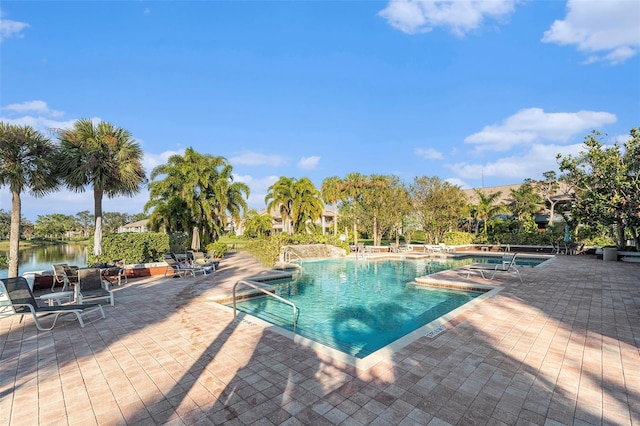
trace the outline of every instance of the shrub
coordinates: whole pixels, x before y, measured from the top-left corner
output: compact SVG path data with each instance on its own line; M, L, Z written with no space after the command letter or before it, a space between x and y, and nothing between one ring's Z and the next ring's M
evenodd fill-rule
M467 232L462 232L456 231L454 232L448 232L444 234L443 242L448 245L463 245L472 244L474 239L474 235Z
M88 252L88 264L91 265L101 263L111 264L113 261L123 259L129 264L136 263L145 263L158 262L163 260L165 255L169 250L169 236L164 233L119 233L115 234L103 234L102 247L103 254L99 256L93 256L93 240L89 241Z
M254 240L249 242L245 248L266 267L272 267L278 260L281 248L287 245L327 244L333 245L345 249L348 253L349 248L347 242L340 241L339 237L334 235L293 234L293 235L281 233L279 234Z
M206 247L207 252L212 255L213 255L214 258L222 258L226 255L227 251L227 244L223 242L219 241L216 241L216 242L208 244Z

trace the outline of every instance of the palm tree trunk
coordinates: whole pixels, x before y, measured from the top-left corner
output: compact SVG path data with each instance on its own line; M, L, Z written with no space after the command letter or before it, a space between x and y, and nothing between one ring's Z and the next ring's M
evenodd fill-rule
M94 241L94 245L93 252L94 256L98 256L102 254L102 201L103 193L102 189L94 187L94 202L95 222Z
M337 207L334 203L334 235L337 235L338 232L337 227L338 226L337 224L338 212Z
M19 270L19 253L20 231L21 202L20 193L16 191L12 191L12 206L11 215L10 234L9 257L9 262L8 277L17 277Z

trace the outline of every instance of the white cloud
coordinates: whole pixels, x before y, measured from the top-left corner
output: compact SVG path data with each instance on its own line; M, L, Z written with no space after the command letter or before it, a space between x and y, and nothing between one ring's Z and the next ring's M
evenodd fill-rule
M320 160L320 156L311 156L309 157L302 157L297 164L297 167L304 170L312 170L316 168Z
M464 138L466 143L477 145L478 150L505 151L517 145L529 144L545 140L557 142L563 142L568 140L574 135L615 122L617 119L615 115L607 112L586 111L555 113L547 113L540 108L530 108L521 110L505 120L502 124L486 126L479 132Z
M458 178L448 178L444 180L452 185L456 185L462 189L469 189L473 187L471 186L465 182L465 181Z
M433 1L419 0L390 0L385 9L379 12L380 16L386 19L390 25L408 34L423 33L428 32L437 27L446 27L455 35L462 36L471 31L478 29L486 19L502 20L508 18L513 11L516 0L494 0L490 1L476 0L461 1L457 0L437 0Z
M27 115L22 117L16 118L0 117L0 120L10 124L22 126L29 126L47 136L54 137L54 130L61 129L68 129L72 127L76 120L76 119L62 121L50 119L45 117L35 117Z
M156 167L167 163L169 158L174 155L184 155L184 149L177 151L165 151L159 154L154 154L147 152L144 153L143 162L143 166L148 176L152 170Z
M268 192L268 188L280 178L276 176L269 176L259 179L255 179L249 175L238 175L234 174L234 180L238 182L242 182L249 186L250 190L250 195L248 201L247 199L248 208L252 208L259 211L265 208L265 204L264 199Z
M29 24L22 22L5 19L3 18L4 14L1 10L0 13L0 42L1 42L8 38L15 37L22 37L21 31L29 26Z
M11 104L1 108L5 110L21 114L32 112L49 116L54 117L60 117L64 115L64 112L50 109L49 108L46 102L39 100L32 101L27 101L22 103L16 104Z
M599 53L588 57L585 63L605 61L614 65L622 63L631 57L637 54L640 49L640 31L638 27L638 18L640 14L640 2L633 0L586 1L582 0L569 0L567 4L567 14L564 20L555 20L549 30L545 31L542 41L546 43L556 43L562 45L575 45L578 50L584 52Z
M478 180L483 177L494 177L517 183L521 182L526 178L538 179L542 177L542 173L549 170L558 170L558 166L556 155L559 153L565 156L569 154L576 155L584 148L582 144L564 145L555 145L533 144L527 152L522 155L518 155L500 158L490 162L483 164L464 162L445 165L460 179L471 179Z
M414 151L415 154L428 160L439 159L443 159L444 157L442 153L441 152L431 148L424 149L422 148L416 148Z
M251 166L262 165L278 166L286 164L286 160L282 157L278 155L268 155L249 151L233 157L229 159L230 163L235 164L247 165Z

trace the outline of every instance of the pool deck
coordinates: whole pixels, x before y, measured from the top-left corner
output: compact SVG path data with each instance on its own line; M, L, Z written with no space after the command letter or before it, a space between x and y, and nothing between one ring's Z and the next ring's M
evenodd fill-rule
M234 321L231 311L214 303L212 299L229 293L238 279L266 272L248 255L239 252L225 259L216 273L195 278L150 278L134 280L115 289L116 306L104 306L107 317L81 328L76 321L63 321L50 332L38 332L31 318L0 317L0 425L147 425L164 424L295 425L299 424L392 425L505 425L524 424L547 425L640 425L640 264L603 261L587 255L560 256L538 268L521 267L523 282L507 274L495 283L464 271L446 271L437 281L500 285L503 289L445 324L446 330L432 338L423 336L366 369L330 357L249 320Z

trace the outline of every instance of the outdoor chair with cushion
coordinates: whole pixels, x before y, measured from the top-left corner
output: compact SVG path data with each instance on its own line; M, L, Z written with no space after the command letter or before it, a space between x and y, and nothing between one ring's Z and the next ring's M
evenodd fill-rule
M467 269L467 273L466 277L468 278L471 273L475 271L479 272L483 279L485 279L485 272L492 272L492 273L489 279L491 280L495 277L496 273L514 273L517 275L521 282L523 282L522 278L518 269L516 265L516 260L518 253L513 253L513 255L504 255L501 263L497 264L493 267L489 266L471 266Z
M110 282L103 279L102 272L99 268L84 268L78 270L78 283L75 287L75 298L78 303L82 304L84 300L89 300L93 301L100 300L108 300L111 306L114 306L114 296L113 291L109 290Z
M106 318L101 306L96 304L82 304L51 306L39 306L25 278L23 277L15 277L11 278L5 278L0 280L0 317L6 315L21 315L21 322L24 315L32 315L36 326L38 330L47 331L52 329L55 325L58 318L63 315L71 314L75 316L81 327L86 326L83 317L93 312L98 312L101 318ZM53 322L49 328L44 327L40 322L40 317L54 315ZM97 318L89 322L90 323L98 319Z
M194 264L198 266L209 266L213 267L214 271L218 269L219 261L215 260L211 258L205 257L204 252L195 251L191 253L193 257Z
M165 256L164 260L167 265L164 276L166 277L171 270L173 276L178 276L182 278L188 275L195 277L197 273L205 274L205 269L197 267L192 267L185 262L179 262L173 257L169 256Z

